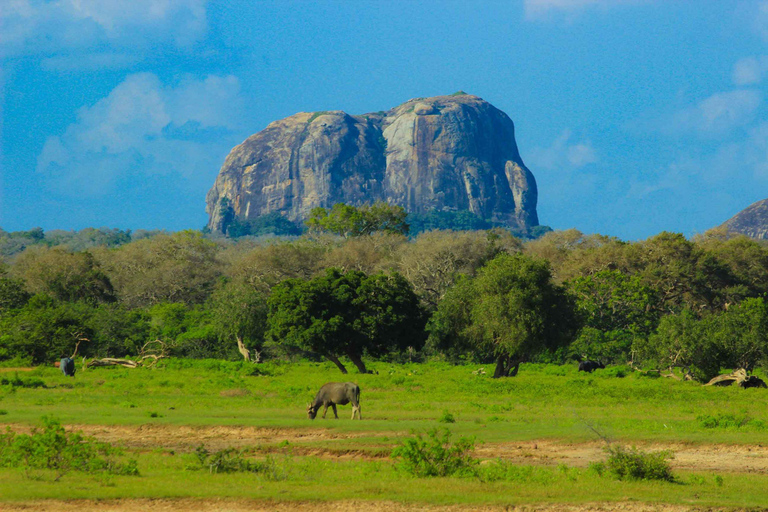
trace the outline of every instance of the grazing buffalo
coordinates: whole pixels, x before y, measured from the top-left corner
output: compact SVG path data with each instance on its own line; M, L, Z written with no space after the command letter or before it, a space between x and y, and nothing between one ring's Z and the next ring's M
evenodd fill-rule
M348 403L352 403L352 419L354 420L357 413L358 419L362 419L360 405L360 389L357 384L350 382L330 382L321 387L312 403L308 405L307 412L309 419L314 419L316 416L320 407L324 406L323 418L325 418L328 407L332 407L336 420L338 417L336 405L345 405Z
M597 369L604 369L605 365L599 361L594 361L588 360L580 363L577 371L584 371L590 373Z
M70 376L74 378L76 369L75 368L75 364L74 359L67 357L61 359L60 364L60 369L65 376Z

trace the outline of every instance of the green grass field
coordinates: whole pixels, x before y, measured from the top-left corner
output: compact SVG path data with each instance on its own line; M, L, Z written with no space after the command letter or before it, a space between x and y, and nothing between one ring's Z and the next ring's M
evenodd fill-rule
M571 503L630 501L705 506L756 507L768 505L768 478L762 446L768 446L768 390L711 387L665 378L652 378L614 367L587 375L570 366L524 364L518 377L496 380L477 371L482 365L456 366L440 363L398 365L386 363L370 364L379 374L342 376L331 364L296 363L254 365L216 361L165 360L153 369L101 368L78 372L74 379L62 376L56 368L38 368L28 372L0 372L0 422L20 432L40 423L42 416L52 416L93 436L125 445L127 456L137 459L141 476L93 477L72 472L57 482L33 479L18 469L0 469L0 499L10 501L56 498L65 493L69 498L220 497L285 500L386 500L407 503L460 504ZM401 439L434 427L448 427L455 437L475 436L479 458L489 460L515 453L505 477L491 483L472 478L417 479L397 470L388 455ZM620 481L590 470L587 463L602 460L596 430L618 443L656 449L681 447L694 456L698 450L714 454L711 463L697 467L696 458L675 470L677 482ZM351 380L360 384L363 421L350 421L351 407L339 407L339 420L306 419L306 406L322 383L333 380ZM276 470L270 475L244 473L216 474L192 469L195 447L201 443L214 450L233 445L255 460L272 457ZM579 459L558 460L558 456L540 457L533 451L538 447L594 447ZM737 449L748 463L744 468L731 464L720 467L718 461ZM446 411L456 419L453 423L440 422Z

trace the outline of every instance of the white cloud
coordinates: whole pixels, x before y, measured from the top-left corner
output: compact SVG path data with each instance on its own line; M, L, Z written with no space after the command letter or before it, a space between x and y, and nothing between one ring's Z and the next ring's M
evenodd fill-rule
M92 106L82 108L78 113L78 119L61 134L47 138L37 162L37 171L45 176L51 188L63 193L75 192L85 195L98 195L106 193L122 178L130 176L176 175L189 182L199 183L215 174L222 162L223 157L233 144L241 139L244 104L237 77L208 76L204 79L186 78L171 86L164 85L154 74L141 73L129 76L105 97Z
M526 158L531 164L533 169L560 170L574 170L579 169L589 164L597 162L597 158L593 147L589 141L572 141L572 132L566 128L549 147L535 147L530 151L530 155Z
M625 5L630 5L650 2L654 0L525 0L524 5L526 18L531 19L540 19L556 13L573 14L591 8L610 8Z
M762 103L762 94L755 90L735 90L726 92L717 93L701 101L697 105L679 111L672 115L671 119L662 130L670 134L692 132L704 135L722 135L737 127L747 125L753 120L758 109Z
M735 84L740 86L757 84L762 82L768 72L768 56L761 56L757 57L749 57L743 58L736 62L732 74L732 79Z
M120 48L145 48L165 44L184 46L193 43L203 35L207 27L205 0L1 0L0 5L0 54L19 54L54 55L63 51L90 49L105 43Z

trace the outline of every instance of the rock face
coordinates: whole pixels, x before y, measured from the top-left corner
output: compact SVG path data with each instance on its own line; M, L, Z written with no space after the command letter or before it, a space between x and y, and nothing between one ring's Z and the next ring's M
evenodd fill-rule
M264 130L250 137L229 153L207 198L208 226L212 231L223 232L234 219L244 221L277 211L292 221L303 221L316 206L330 207L337 203L357 205L381 200L403 206L408 212L423 213L432 210L468 210L485 219L525 230L538 225L536 209L537 191L535 180L520 158L514 136L514 124L507 115L475 95L458 94L411 100L388 111L356 116L339 111L300 113L272 123Z
M737 232L756 239L768 239L768 198L754 203L734 216L722 225L730 231Z

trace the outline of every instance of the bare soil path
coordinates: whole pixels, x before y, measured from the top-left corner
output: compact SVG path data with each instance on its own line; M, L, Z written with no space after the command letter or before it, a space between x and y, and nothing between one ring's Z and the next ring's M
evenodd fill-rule
M381 437L381 448L391 446L391 441L385 441L384 437L397 436L397 432L338 432L322 428L302 429L289 429L234 426L186 426L155 424L133 425L66 425L67 430L78 430L99 440L121 445L132 450L153 450L159 448L178 451L190 451L201 444L212 450L251 447L265 444L274 445L287 440L296 454L333 458L358 458L371 459L387 455L386 449L377 454L370 450L349 448L349 442L338 448L313 446L309 443L354 439L362 437L374 438ZM768 473L768 445L687 444L683 443L654 443L650 444L638 444L638 448L650 451L670 450L675 456L671 463L674 469L706 471L712 470L740 473ZM586 467L592 462L603 460L605 456L603 442L568 443L551 440L483 444L478 446L475 454L484 459L502 458L521 464L548 465L564 464L577 467ZM7 425L18 432L28 432L30 427L26 425ZM365 446L372 447L369 441ZM0 426L3 431L6 425Z
M15 503L0 503L0 512L121 512L141 510L150 510L160 512L190 511L229 512L295 511L300 512L356 512L364 510L374 512L411 512L415 511L442 512L464 512L468 511L493 512L585 512L589 511L604 512L612 511L625 512L670 512L719 511L727 509L715 508L700 508L672 505L639 503L635 502L595 503L571 505L563 504L550 504L507 506L439 506L419 504L406 504L384 501L360 501L354 500L330 502L280 502L247 500L145 499L132 499L128 500L73 500L69 501L51 500Z

